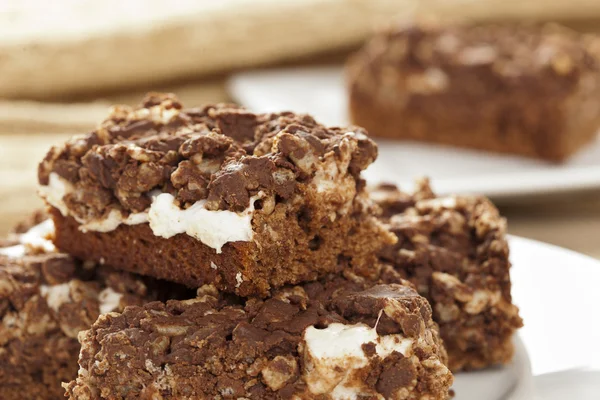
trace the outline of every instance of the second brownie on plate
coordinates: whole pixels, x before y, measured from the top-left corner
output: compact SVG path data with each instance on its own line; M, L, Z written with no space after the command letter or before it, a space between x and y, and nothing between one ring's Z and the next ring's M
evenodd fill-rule
M383 208L383 219L399 239L397 244L387 247L381 254L381 260L393 264L396 271L415 285L418 291L430 301L433 311L433 318L439 324L441 336L448 351L450 368L454 371L465 369L477 369L510 362L514 353L513 338L515 331L523 325L518 308L512 304L510 272L509 249L506 237L506 221L490 201L482 196L436 196L431 189L428 181L422 180L413 194L400 191L393 186L381 186L371 191L372 198Z
M223 297L212 285L199 288L197 298L183 301L153 302L141 307L129 307L124 312L102 315L87 332L81 334L82 347L78 377L65 386L71 399L138 399L142 398L239 399L315 399L330 400L353 399L416 399L449 400L452 375L445 364L447 355L440 342L437 326L431 319L431 308L425 299L400 280L395 283L379 284L360 279L348 279L338 275L313 282L275 290L271 298L241 300Z

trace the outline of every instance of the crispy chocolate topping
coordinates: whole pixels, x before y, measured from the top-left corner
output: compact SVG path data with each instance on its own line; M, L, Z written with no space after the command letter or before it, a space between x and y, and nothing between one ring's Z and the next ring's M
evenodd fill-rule
M423 95L446 91L451 83L446 81L443 75L423 74L422 71L446 71L456 79L456 74L489 70L490 75L502 79L504 85L535 85L535 89L544 92L559 92L572 89L572 85L564 83L576 81L583 71L598 70L600 66L598 60L600 41L593 35L585 35L554 24L528 24L516 23L446 25L421 23L401 26L386 31L375 37L356 57L370 57L369 71L371 78L380 81L391 78L386 73L386 68L404 66L407 89L410 93ZM531 80L532 74L552 76L557 79ZM475 91L479 88L470 88Z
M398 237L396 245L386 247L380 254L381 259L394 265L395 271L414 284L420 294L424 296L431 302L434 320L440 325L441 335L449 352L450 366L453 370L480 368L510 361L513 353L512 335L523 324L517 309L512 303L511 292L509 252L506 236L506 223L491 202L484 197L460 196L437 197L432 191L427 180L421 180L414 194L408 194L388 185L371 190L371 196L383 209L383 218L389 229Z
M276 196L277 201L284 201L292 195L299 184L306 183L315 172L314 163L330 151L336 154L344 141L357 143L347 168L355 177L375 159L377 152L375 144L367 138L361 128L328 128L315 122L311 117L287 112L272 114L253 114L235 105L225 104L212 105L199 109L185 109L172 94L149 94L138 109L122 106L113 107L110 116L94 132L72 138L64 146L51 149L39 167L39 183L48 186L50 173L55 173L75 187L64 199L70 212L82 219L91 219L105 215L110 207L116 207L129 212L141 212L150 205L149 191L156 190L173 194L183 208L199 200L208 199L208 209L243 210L249 206L249 199L260 192Z
M114 396L125 399L158 396L166 398L191 397L196 398L301 399L334 399L331 393L316 394L313 379L328 379L325 375L315 378L314 364L319 362L303 336L308 327L322 329L332 324L377 326L378 335L395 335L412 340L412 347L406 355L395 351L388 357L378 358L375 343L365 343L362 347L367 361L358 374L349 374L343 384L350 388L355 387L365 395L374 396L378 393L391 399L401 394L414 393L416 398L447 399L451 376L443 364L445 355L437 337L436 327L431 321L431 311L427 302L412 289L400 284L374 285L365 281L344 279L338 276L300 286L282 288L267 300L250 299L245 302L222 296L211 286L201 288L196 299L184 301L154 302L141 307L130 307L121 314L113 314L100 318L82 338L81 369L78 379L66 386L71 397L110 398Z

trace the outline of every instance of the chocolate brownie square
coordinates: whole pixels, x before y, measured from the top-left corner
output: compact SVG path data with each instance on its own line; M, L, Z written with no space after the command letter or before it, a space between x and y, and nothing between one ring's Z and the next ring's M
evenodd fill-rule
M453 371L476 369L510 362L513 355L513 334L523 325L517 307L512 304L510 272L509 249L506 237L506 222L488 199L480 196L436 196L431 189L427 180L422 180L414 194L402 192L390 185L376 188L371 191L371 197L383 207L383 219L399 239L397 244L388 247L380 254L382 261L391 263L400 275L414 284L420 294L430 301L433 311L433 319L440 325L440 332L449 356L449 366Z
M421 23L399 26L378 34L348 61L347 78L350 95L350 114L353 122L366 128L372 135L385 138L422 141L527 156L558 162L563 161L596 138L600 124L600 41L596 35L583 35L555 25L502 23L447 25Z
M377 284L357 277L350 279L337 275L314 282L275 290L269 299L252 298L245 300L225 297L212 286L200 287L197 298L184 301L153 302L141 307L130 307L121 313L102 315L89 331L81 335L82 348L78 378L65 386L71 399L138 399L143 398L180 399L249 399L265 400L288 399L419 399L448 400L452 376L445 364L446 358L428 302L406 283Z
M331 128L318 124L309 116L290 113L255 114L233 105L220 104L186 110L172 95L154 94L145 99L139 108L114 107L108 119L92 132L76 137L50 151L39 166L40 193L47 203L56 226L55 244L61 250L83 259L106 263L116 268L197 287L213 283L218 289L242 295L266 295L274 288L318 278L347 266L367 268L376 261L375 252L396 240L373 215L360 173L377 157L377 148L361 128Z

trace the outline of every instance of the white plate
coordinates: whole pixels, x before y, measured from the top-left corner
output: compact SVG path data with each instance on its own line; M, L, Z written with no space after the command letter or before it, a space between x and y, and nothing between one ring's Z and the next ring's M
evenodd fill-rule
M520 334L531 360L533 375L539 375L561 371L591 368L600 370L600 314L597 309L600 304L600 262L590 257L548 244L517 237L510 237L511 259L513 263L511 274L514 301L520 308L525 325Z
M404 188L411 188L414 177L426 175L434 179L439 194L456 193L482 193L496 200L527 195L585 189L600 188L600 139L562 165L554 165L530 159L428 144L377 140L380 145L380 157L365 173L370 182L394 182ZM236 101L255 111L268 112L287 110L309 113L321 122L332 125L345 125L349 123L346 110L347 99L341 67L305 67L242 73L232 76L228 85L230 93Z
M598 399L600 391L600 370L575 369L560 372L545 374L535 378L535 385L537 398L541 400L587 399Z
M519 333L531 361L532 372L535 377L536 392L542 400L570 398L580 400L598 400L600 391L600 382L597 378L600 371L600 313L596 310L600 304L600 262L592 258L565 249L531 240L517 237L510 237L511 259L513 266L511 273L514 301L520 307L525 326ZM561 392L549 389L547 384L551 381L563 386Z

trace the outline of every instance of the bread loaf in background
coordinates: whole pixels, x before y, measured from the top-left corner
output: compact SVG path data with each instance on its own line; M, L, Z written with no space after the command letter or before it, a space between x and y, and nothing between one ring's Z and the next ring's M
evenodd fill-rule
M417 14L444 18L485 20L492 18L559 19L600 17L600 3L596 0L266 0L182 0L174 1L152 0L107 0L100 2L92 0L64 0L44 3L34 0L5 0L0 3L0 83L0 97L47 99L85 93L95 93L135 86L151 86L155 83L220 73L235 69L261 65L353 47L366 39L374 27Z
M85 92L98 92L122 87L149 86L153 83L216 73L238 68L260 65L343 48L357 44L366 38L374 26L409 13L416 6L416 0L190 0L167 1L159 0L107 0L100 2L89 0L67 0L45 3L29 0L4 0L0 6L0 77L0 97L23 98L47 98Z
M477 0L420 0L417 11L422 14L433 14L442 19L476 20L477 21L507 19L520 19L554 21L590 19L600 17L600 2L595 0Z

